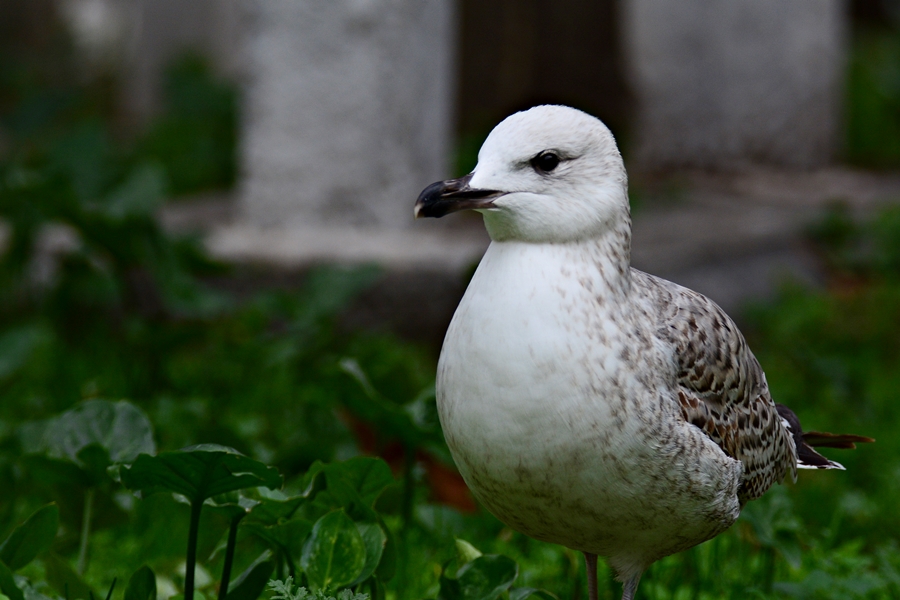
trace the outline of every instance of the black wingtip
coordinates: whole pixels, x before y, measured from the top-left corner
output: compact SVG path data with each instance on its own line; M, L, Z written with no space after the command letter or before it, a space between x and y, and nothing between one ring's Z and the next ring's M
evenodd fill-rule
M816 469L836 469L845 470L842 465L823 456L814 450L813 447L825 447L845 449L854 449L856 443L870 443L876 441L872 438L851 434L835 434L814 431L804 433L799 420L795 413L785 406L780 404L776 404L776 409L780 417L786 422L796 447L799 468Z

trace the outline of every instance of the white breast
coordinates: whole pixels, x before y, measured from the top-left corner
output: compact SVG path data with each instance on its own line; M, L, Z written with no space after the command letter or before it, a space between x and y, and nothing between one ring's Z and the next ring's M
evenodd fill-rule
M730 525L739 512L736 495L741 465L725 456L710 440L679 418L675 402L667 396L674 387L666 377L670 357L654 336L645 316L633 314L633 304L618 300L603 271L602 255L560 245L538 245L515 242L493 243L484 257L448 329L439 364L437 390L441 422L453 456L468 485L482 503L505 523L533 537L612 557L623 552L638 555L643 547L670 550L659 538L670 538L675 546L711 537ZM578 260L592 262L589 266L573 264ZM710 464L697 470L697 462Z

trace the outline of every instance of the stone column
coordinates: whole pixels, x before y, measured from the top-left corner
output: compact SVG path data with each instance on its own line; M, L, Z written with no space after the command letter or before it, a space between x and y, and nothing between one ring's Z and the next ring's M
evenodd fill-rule
M837 147L845 51L847 11L844 0L622 0L624 40L632 86L639 102L635 154L638 161L649 167L687 165L718 168L739 167L753 162L795 167L818 167L830 161Z
M118 72L122 85L122 99L126 114L138 125L144 125L159 110L162 98L163 72L172 60L188 51L197 53L210 61L218 74L232 80L238 79L241 73L239 43L244 27L242 9L245 0L56 0L68 22L88 68L100 70L111 67Z
M253 3L251 29L247 38L247 75L242 146L244 175L240 201L244 222L262 226L284 225L317 228L403 229L412 225L412 206L419 191L430 182L448 176L451 141L455 21L454 0L258 0Z

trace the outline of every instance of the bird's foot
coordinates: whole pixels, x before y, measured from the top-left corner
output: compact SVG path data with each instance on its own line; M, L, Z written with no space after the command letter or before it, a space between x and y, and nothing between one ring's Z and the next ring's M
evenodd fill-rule
M624 585L622 600L634 600L637 588L640 580L641 574L635 575L625 582Z
M589 600L598 600L597 567L597 554L584 553L587 575L589 596Z

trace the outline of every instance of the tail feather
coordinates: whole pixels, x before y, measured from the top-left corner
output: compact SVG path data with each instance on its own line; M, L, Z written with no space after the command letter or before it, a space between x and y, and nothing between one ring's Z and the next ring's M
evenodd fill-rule
M814 450L813 447L824 447L848 449L854 449L856 443L870 443L876 441L872 438L850 434L834 434L823 432L803 432L798 418L791 410L781 404L776 404L776 408L785 425L791 433L797 450L798 468L807 469L835 469L846 470L842 465L823 456Z
M873 438L858 435L848 434L835 434L824 432L811 431L802 433L803 439L806 444L815 447L824 447L844 449L856 449L855 443L871 443L875 441Z

